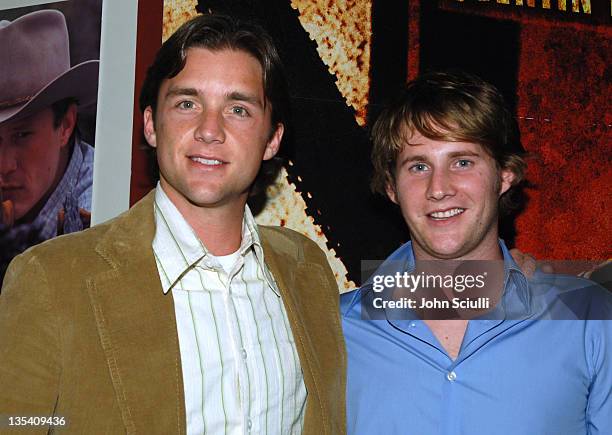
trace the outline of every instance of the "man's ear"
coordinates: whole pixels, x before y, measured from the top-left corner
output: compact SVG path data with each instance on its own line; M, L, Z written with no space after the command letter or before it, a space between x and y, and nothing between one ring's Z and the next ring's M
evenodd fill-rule
M391 181L386 182L385 190L388 197L393 203L398 204L396 191L395 187L395 183Z
M501 179L499 196L503 195L507 191L511 188L516 176L512 170L508 169L502 169L500 172L500 177Z
M73 103L69 105L67 110L59 126L60 132L60 136L62 147L67 145L72 134L76 126L77 114L77 104Z
M269 160L275 156L279 150L283 135L284 131L284 126L282 123L278 123L275 130L271 136L266 146L263 157L263 160Z
M151 106L147 106L143 112L144 134L145 138L150 146L157 148L154 120L154 115L153 110Z

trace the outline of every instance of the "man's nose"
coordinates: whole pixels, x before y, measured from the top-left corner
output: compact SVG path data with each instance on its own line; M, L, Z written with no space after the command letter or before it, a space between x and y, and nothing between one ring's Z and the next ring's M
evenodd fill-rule
M427 192L427 198L431 200L438 201L450 196L454 196L456 192L451 176L448 170L444 168L434 168L432 171L429 181Z
M11 173L15 171L17 167L17 161L13 152L7 147L0 145L0 182L6 182L6 177Z
M221 111L213 109L206 109L201 113L198 125L195 131L195 140L206 143L223 143L225 140L224 119Z

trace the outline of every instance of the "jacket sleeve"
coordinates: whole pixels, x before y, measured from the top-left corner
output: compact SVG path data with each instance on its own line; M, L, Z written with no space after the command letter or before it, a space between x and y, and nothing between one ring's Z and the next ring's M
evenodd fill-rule
M49 417L53 415L60 378L60 368L61 354L58 323L44 269L36 256L30 251L15 258L8 269L0 296L0 416L4 421L0 421L0 433L14 433L8 425L8 416L27 416ZM37 426L26 426L28 433L47 433L49 427Z

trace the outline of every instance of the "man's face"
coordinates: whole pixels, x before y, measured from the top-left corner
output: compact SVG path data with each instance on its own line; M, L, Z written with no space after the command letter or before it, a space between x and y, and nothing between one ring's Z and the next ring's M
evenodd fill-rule
M404 219L409 227L416 257L420 259L493 259L499 252L497 241L498 198L509 189L514 176L511 171L497 169L494 159L480 145L467 142L448 142L429 139L416 132L409 136L408 142L397 158L395 184L387 186L387 192L391 200L400 206Z
M157 148L157 155L160 171L160 182L165 192L183 214L197 208L243 207L250 187L258 172L262 161L272 158L278 150L284 127L280 124L271 129L271 108L264 95L262 69L258 61L246 52L228 49L216 51L200 48L190 48L187 53L186 66L177 76L163 81L158 94L158 106L154 117L150 106L144 111L145 135L150 145Z
M63 176L63 164L61 154L71 135L76 121L76 108L71 106L59 126L55 128L53 124L53 112L50 108L46 108L32 115L21 119L8 121L0 124L0 183L4 200L9 199L13 201L15 220L21 219L29 213L38 213Z

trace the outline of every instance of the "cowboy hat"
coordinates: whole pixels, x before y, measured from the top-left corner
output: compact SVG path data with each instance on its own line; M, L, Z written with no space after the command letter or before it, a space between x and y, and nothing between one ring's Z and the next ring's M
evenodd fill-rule
M65 18L61 12L54 10L42 10L25 15L13 21L0 21L0 123L19 117L24 117L67 97L74 97L82 107L96 102L97 97L99 60L92 60L70 67L69 40Z

